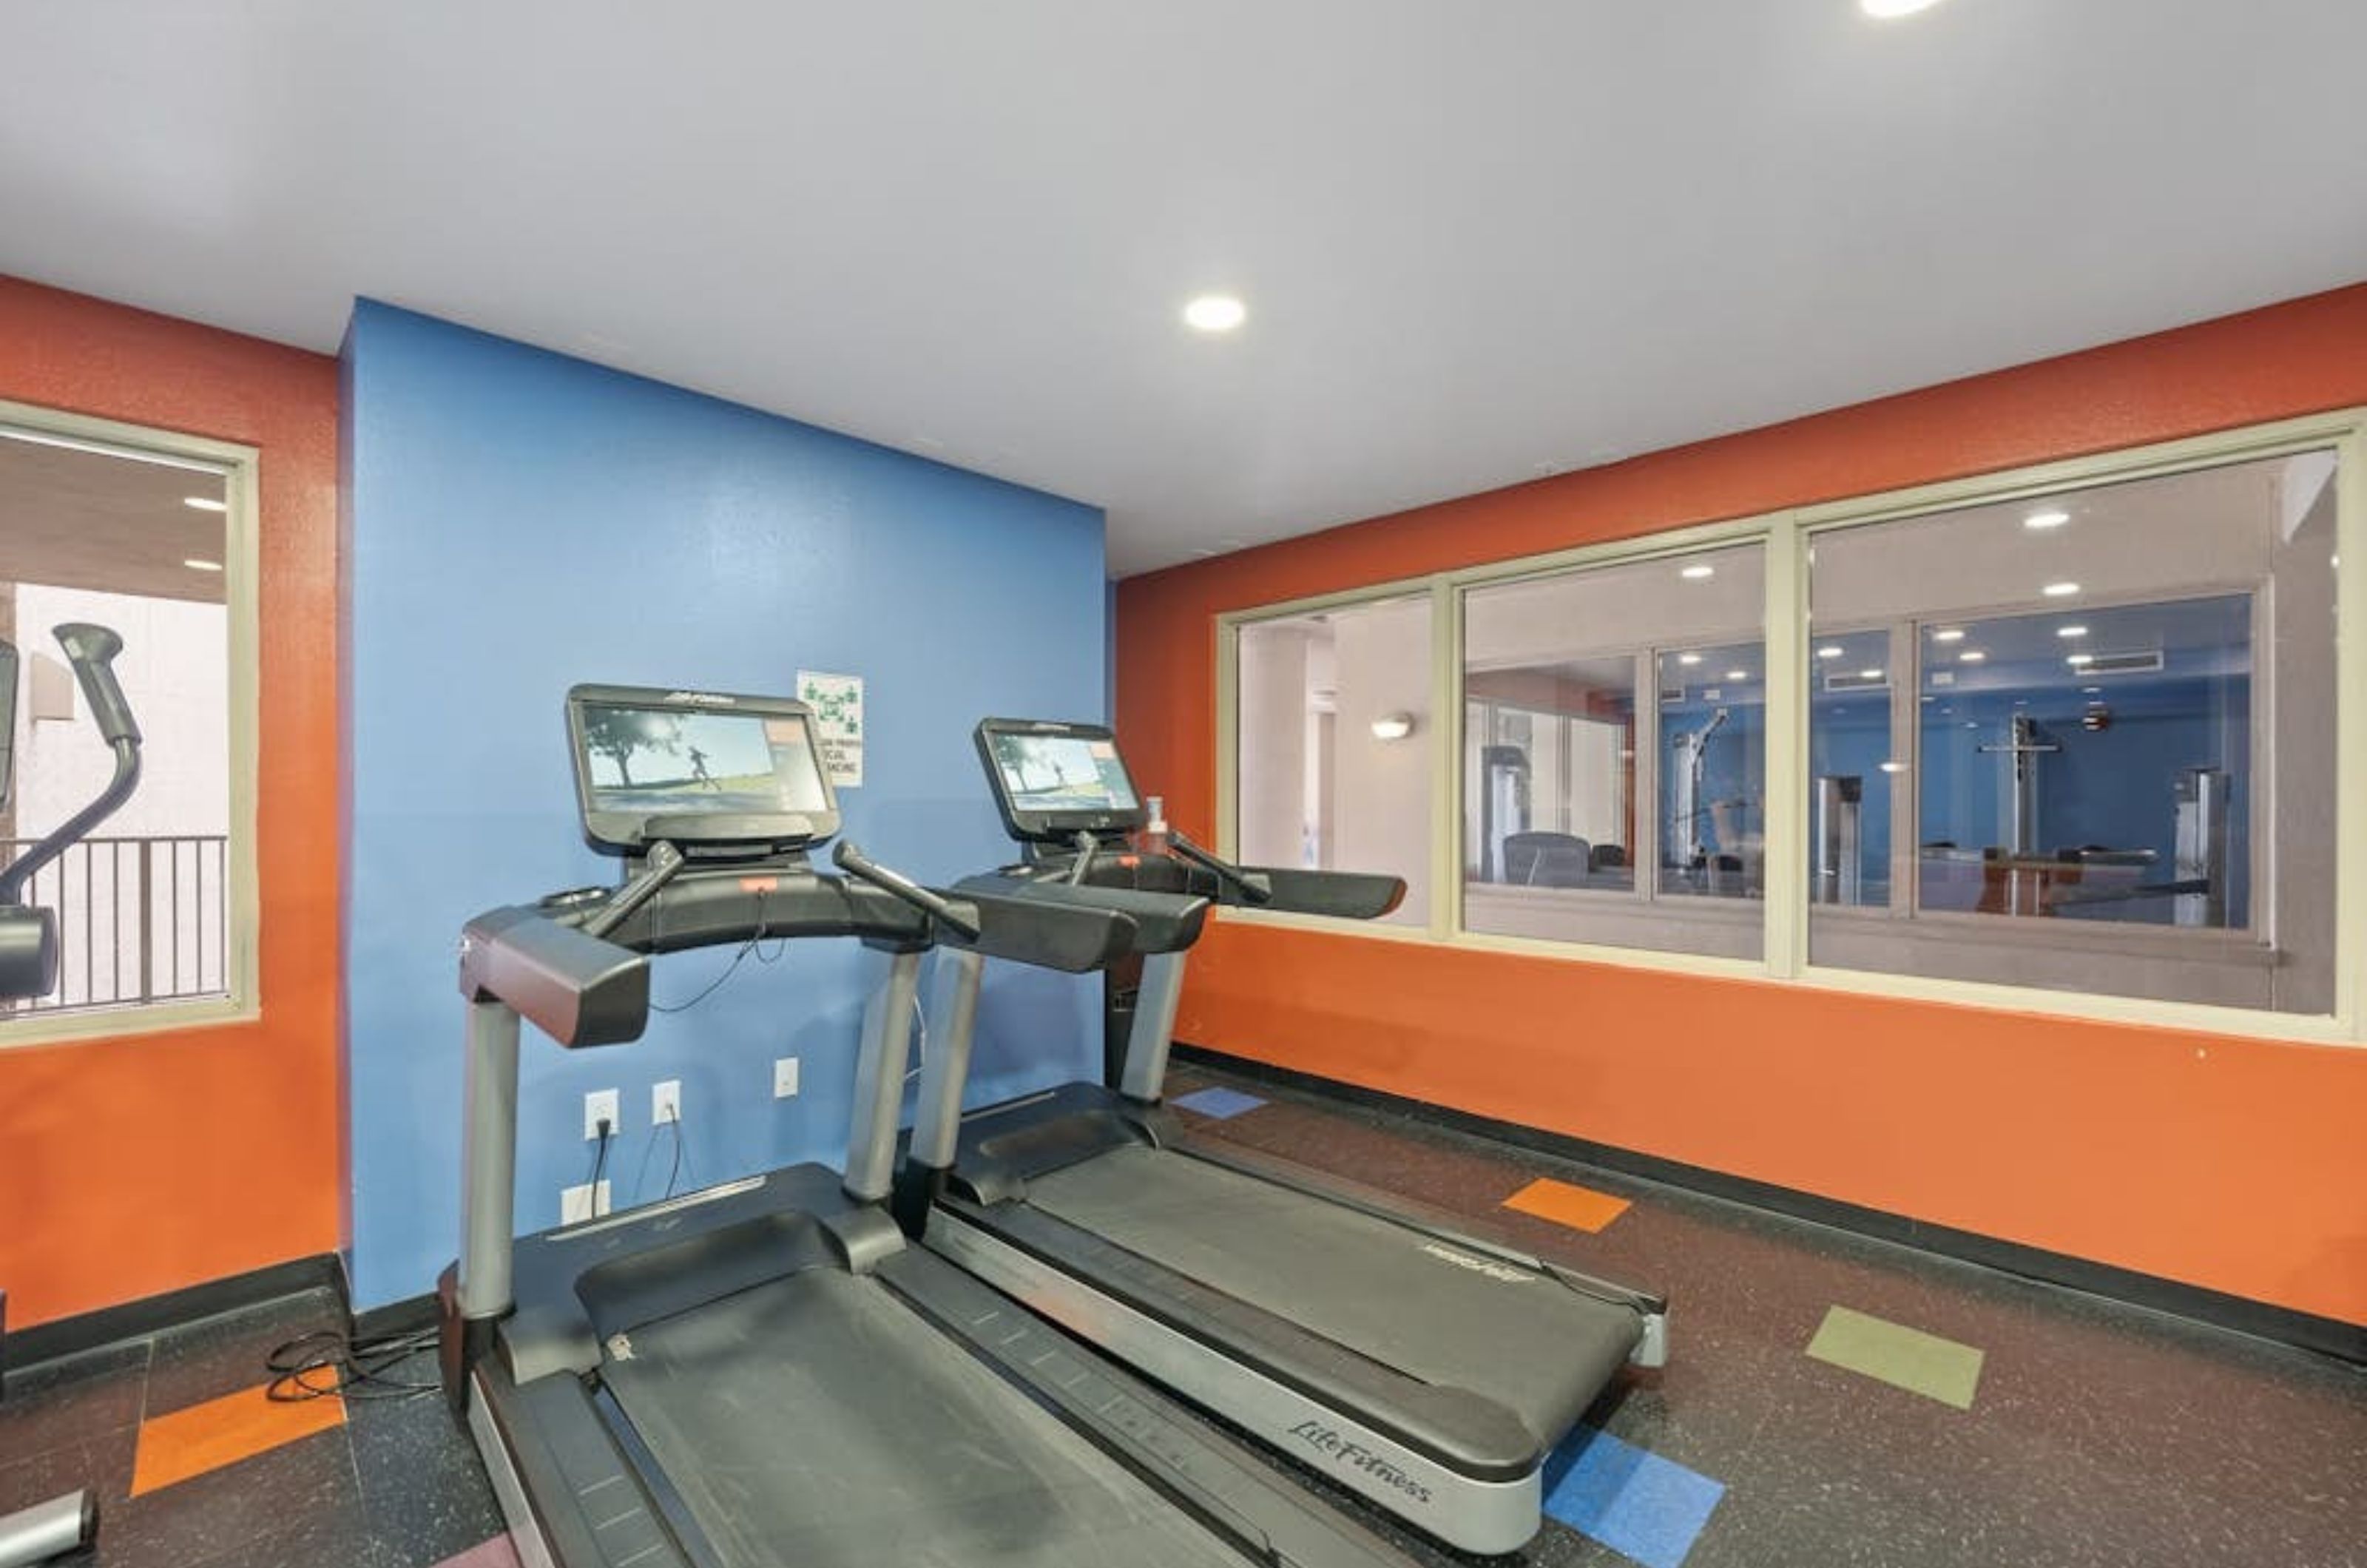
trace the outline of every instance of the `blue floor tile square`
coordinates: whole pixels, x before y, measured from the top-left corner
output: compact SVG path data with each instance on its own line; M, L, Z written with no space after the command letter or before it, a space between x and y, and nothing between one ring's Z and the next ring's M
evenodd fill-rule
M1726 1490L1723 1483L1591 1427L1580 1427L1547 1461L1545 1472L1546 1513L1649 1568L1679 1568Z
M1210 1087L1175 1099L1172 1103L1176 1106L1213 1119L1228 1119L1267 1104L1263 1099L1222 1087Z

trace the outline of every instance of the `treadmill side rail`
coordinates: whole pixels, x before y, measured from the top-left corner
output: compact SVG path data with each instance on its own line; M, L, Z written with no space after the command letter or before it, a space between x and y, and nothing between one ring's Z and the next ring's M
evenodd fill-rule
M1346 1515L1243 1455L1109 1360L1077 1347L1060 1333L929 1251L914 1248L882 1271L887 1282L926 1316L1088 1434L1141 1475L1249 1549L1255 1561L1295 1568L1404 1568L1405 1559Z
M477 1368L469 1421L524 1564L574 1568L697 1568L665 1524L629 1458L600 1419L582 1382L572 1377L547 1378L522 1387L511 1382L495 1358Z
M1185 1133L1171 1132L1160 1141L1163 1147L1319 1198L1549 1275L1572 1290L1635 1311L1648 1321L1660 1320L1661 1353L1665 1357L1667 1299L1660 1293L1615 1283L1522 1247L1498 1226L1307 1166L1289 1157L1243 1145L1223 1145ZM1659 1366L1664 1360L1642 1360L1639 1349L1638 1366Z
M1061 1325L1117 1354L1125 1363L1190 1399L1221 1411L1251 1434L1331 1481L1365 1497L1459 1550L1480 1554L1512 1552L1533 1538L1541 1523L1541 1464L1506 1481L1476 1480L1455 1472L1390 1438L1123 1303L1078 1288L1075 1280L943 1209L931 1219L927 1245L980 1279Z

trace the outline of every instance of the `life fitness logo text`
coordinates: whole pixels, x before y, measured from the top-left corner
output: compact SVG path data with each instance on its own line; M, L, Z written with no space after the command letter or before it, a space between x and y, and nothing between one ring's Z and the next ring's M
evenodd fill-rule
M1490 1279L1509 1283L1533 1282L1537 1277L1505 1265L1457 1251L1434 1243L1425 1243L1421 1248L1424 1253L1468 1270L1479 1273Z
M736 705L736 701L731 695L678 691L668 693L663 700L670 703L691 705Z
M1431 1489L1365 1446L1313 1420L1305 1420L1294 1427L1289 1434L1344 1469L1355 1470L1400 1492L1412 1500L1427 1505L1433 1499Z

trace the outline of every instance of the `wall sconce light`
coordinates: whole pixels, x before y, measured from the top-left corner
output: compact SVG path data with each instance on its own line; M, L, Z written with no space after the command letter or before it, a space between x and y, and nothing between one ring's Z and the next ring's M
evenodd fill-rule
M1414 716L1405 712L1395 712L1373 720L1370 727L1373 737L1379 740L1393 741L1404 739L1411 733L1414 727Z

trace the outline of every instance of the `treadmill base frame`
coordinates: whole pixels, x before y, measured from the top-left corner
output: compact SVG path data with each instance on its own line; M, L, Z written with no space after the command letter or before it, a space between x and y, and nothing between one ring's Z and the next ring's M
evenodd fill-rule
M1534 1538L1541 1520L1541 1468L1510 1481L1479 1480L1458 1474L1421 1453L1140 1312L1107 1297L941 1207L930 1217L925 1244L971 1274L1194 1402L1218 1411L1266 1445L1459 1550L1484 1555L1514 1551Z

